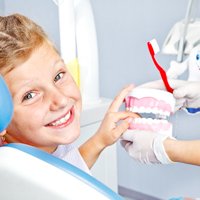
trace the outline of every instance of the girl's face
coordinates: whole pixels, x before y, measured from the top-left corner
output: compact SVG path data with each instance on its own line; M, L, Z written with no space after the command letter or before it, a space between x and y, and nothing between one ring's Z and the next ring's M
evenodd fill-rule
M63 61L56 51L47 44L43 44L43 46L33 52L29 60L14 69L4 76L4 79L10 90L14 104L14 113L12 121L6 130L6 142L18 142L28 144L36 147L51 153L56 149L59 144L68 144L76 140L80 132L80 117L82 101L80 92L74 80L68 71Z

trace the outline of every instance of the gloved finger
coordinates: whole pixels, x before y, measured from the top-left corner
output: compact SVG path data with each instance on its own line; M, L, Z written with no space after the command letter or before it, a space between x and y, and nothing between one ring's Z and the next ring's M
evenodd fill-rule
M195 94L195 93L192 87L192 84L189 84L182 86L174 90L173 93L174 97L177 99L183 98L187 96L187 98L192 98Z
M137 88L149 88L153 89L166 90L165 86L162 80L156 80L158 81L149 82L136 87Z
M176 107L175 105L174 113L178 111L179 109L180 111L183 106L184 105L177 105Z
M175 106L174 113L179 110L181 110L179 109L183 107L186 100L187 99L182 98L180 99L176 99L176 105Z
M127 142L124 147L126 151L127 151L129 155L133 157L132 153L133 153L131 149L131 144L132 146L133 142Z
M122 140L130 141L133 142L134 136L135 133L136 135L137 130L131 130L127 129L123 134L121 137Z
M179 110L180 110L185 107L184 104L179 105L181 104L177 105L176 104L174 111L174 113L178 111Z
M184 98L179 98L181 99L176 99L176 106L181 105L183 105L185 103L186 99Z
M156 80L158 81L149 82L141 85L135 88L149 88L162 90L166 91L166 88L162 80ZM189 82L182 80L172 79L168 79L169 85L174 89L175 89L182 86L187 84Z
M119 142L120 145L125 148L125 146L128 145L126 144L131 142L128 141L120 139Z
M168 79L169 84L175 91L175 89L185 85L189 82L188 81L173 79Z

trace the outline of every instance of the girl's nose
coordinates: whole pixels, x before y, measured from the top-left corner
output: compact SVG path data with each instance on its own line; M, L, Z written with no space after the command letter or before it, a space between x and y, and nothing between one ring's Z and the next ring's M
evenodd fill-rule
M58 90L56 89L53 93L51 90L51 99L50 110L54 111L62 108L66 107L68 103L68 97L64 94Z

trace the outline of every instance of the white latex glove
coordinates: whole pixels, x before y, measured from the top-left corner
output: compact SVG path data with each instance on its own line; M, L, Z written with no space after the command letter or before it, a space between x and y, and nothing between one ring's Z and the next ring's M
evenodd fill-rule
M152 131L144 130L126 130L118 142L122 145L121 146L125 148L129 155L135 160L142 163L147 164L168 164L172 163L165 151L163 144L163 142L168 136L157 133Z
M173 94L176 99L185 99L185 102L183 103L183 107L190 108L199 108L200 106L200 82L191 82L187 81L187 84L184 85L179 87L175 90L174 90Z
M187 96L183 96L182 94L184 93L181 91L185 91L185 95L187 95L187 88L186 90L187 86L186 85L190 83L187 81L182 80L178 80L168 79L169 85L170 85L173 90L174 88L173 94L176 99L175 112L181 108L181 107L185 107L186 104L185 103L187 99ZM165 86L162 80L158 80L158 81L149 82L141 85L135 88L146 88L157 89L167 91ZM177 95L177 91L179 91L178 93ZM178 90L181 89L180 91ZM199 106L200 108L200 103Z

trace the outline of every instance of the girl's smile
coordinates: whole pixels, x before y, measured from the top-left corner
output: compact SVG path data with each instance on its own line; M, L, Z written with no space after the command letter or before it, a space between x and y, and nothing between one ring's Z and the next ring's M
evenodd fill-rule
M74 115L75 115L74 111L74 107L72 107L67 113L55 120L46 125L46 127L55 128L59 128L57 129L67 127L74 119Z

